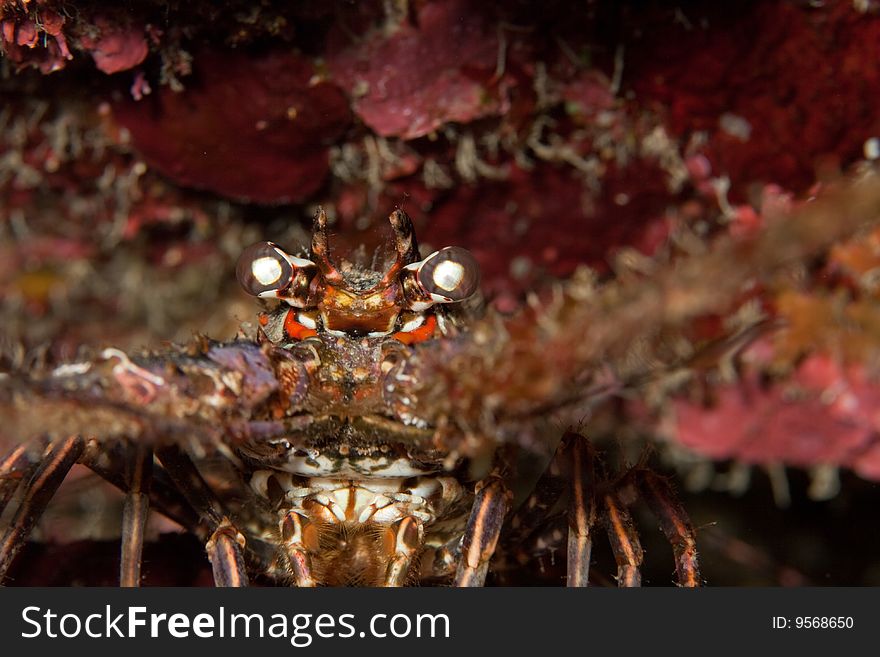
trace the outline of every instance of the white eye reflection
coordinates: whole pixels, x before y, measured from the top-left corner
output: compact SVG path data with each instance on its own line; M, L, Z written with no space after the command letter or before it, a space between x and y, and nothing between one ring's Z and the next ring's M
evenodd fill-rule
M438 264L434 270L432 278L435 285L439 288L450 292L456 290L464 279L465 273L464 267L460 264L451 260L447 260Z
M276 258L265 256L256 259L252 262L251 271L255 280L260 284L264 286L268 286L278 282L283 273L281 265Z

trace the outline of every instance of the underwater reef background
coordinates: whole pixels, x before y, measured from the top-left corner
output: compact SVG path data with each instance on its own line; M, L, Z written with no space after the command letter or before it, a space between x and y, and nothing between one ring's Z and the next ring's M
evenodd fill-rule
M588 266L599 281L644 274L669 251L698 252L717 236L749 236L838 183L871 170L880 153L880 2L868 0L710 2L389 0L384 2L203 0L178 1L0 0L0 332L4 341L53 361L74 357L84 346L135 349L188 339L195 333L228 340L257 310L234 281L235 260L244 246L267 238L293 251L306 245L316 206L326 209L341 252L371 252L387 240L384 219L398 205L413 217L424 254L448 244L467 247L480 262L487 301L506 315ZM711 585L880 585L880 535L872 527L880 495L880 305L880 230L839 243L796 282L752 294L733 315L707 315L688 329L694 344L709 341L760 315L785 324L789 330L752 340L729 367L665 378L648 399L623 398L594 418L594 435L633 445L628 458L649 446L676 482L697 528L704 575ZM60 583L112 583L115 574L89 568L90 559L117 548L95 508L119 503L107 496L73 496L16 565L20 583L41 570ZM209 583L211 571L195 542L159 526L146 554L146 583ZM646 531L646 583L671 583L672 565L660 537ZM565 567L550 555L518 583L556 584ZM189 553L202 569L182 568L177 557ZM67 487L85 490L85 474Z

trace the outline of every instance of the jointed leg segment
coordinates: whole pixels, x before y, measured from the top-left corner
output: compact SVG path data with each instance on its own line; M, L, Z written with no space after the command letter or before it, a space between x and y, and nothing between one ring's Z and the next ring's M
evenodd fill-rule
M34 444L20 446L0 462L0 512L13 499L18 488L23 484L20 503L9 523L0 533L0 582L4 577L14 558L73 465L80 462L125 493L121 548L120 581L121 586L138 586L140 582L141 559L146 521L151 503L156 508L188 529L206 536L206 549L213 567L216 583L221 586L246 586L247 582L243 553L244 537L230 523L219 502L202 479L189 457L177 447L159 448L159 455L167 469L153 467L153 454L149 447L120 442L100 449L93 441L85 442L80 436L50 443L41 456L34 454ZM206 525L199 526L200 518L206 519ZM255 560L262 557L249 553Z
M478 587L484 584L488 570L489 562L493 555L512 496L505 484L501 473L497 469L478 483L476 489L476 498L466 528L462 542L461 557L454 580L454 585L460 587Z
M641 578L640 569L643 559L643 553L636 528L628 508L624 505L615 491L611 490L603 494L603 518L618 568L617 578L619 587L637 587L641 585Z
M27 483L24 496L9 525L0 536L0 582L3 579L16 554L24 544L28 536L72 466L77 462L84 448L84 441L77 436L56 443L50 444L37 468Z
M140 586L143 544L147 518L149 513L149 492L153 461L152 449L142 444L128 446L129 455L126 477L128 481L128 490L125 496L123 511L120 569L120 587L136 587Z
M224 519L214 531L211 537L206 544L206 550L212 566L215 585L219 587L248 587L247 573L243 555L243 550L245 546L245 538L232 524L228 519Z
M675 495L668 481L662 477L648 470L639 470L635 472L638 488L654 515L658 518L662 530L672 546L675 558L678 585L684 587L697 587L701 584L694 531L686 511Z
M521 548L526 545L557 544L556 540L545 541L541 531L546 525L547 514L559 501L564 491L562 483L567 479L568 493L567 586L587 586L592 544L592 529L599 516L608 535L618 569L617 578L619 587L640 586L643 554L637 530L628 506L634 497L643 497L654 515L658 518L662 530L673 548L676 564L676 578L679 586L692 587L701 585L694 532L686 513L666 479L644 468L634 469L616 481L597 480L595 450L586 438L574 432L566 432L547 470L539 480L533 493L513 516L512 527L503 538L508 546L520 545L519 562L526 562L532 553Z
M564 437L559 450L560 457L570 464L569 473L570 499L568 507L567 578L567 587L587 587L592 547L592 539L591 530L596 518L595 487L595 453L593 447L584 437L569 431Z
M203 520L211 534L206 544L206 550L212 565L215 583L219 587L247 586L248 582L244 560L245 539L243 534L232 524L221 503L204 480L189 455L176 445L168 445L157 448L156 454L179 490Z
M412 564L422 547L423 539L423 529L420 521L416 517L406 517L395 523L389 529L392 546L391 555L388 562L383 585L387 587L400 587L405 585Z
M308 537L307 533L315 534L315 529L308 518L290 509L284 515L280 523L280 531L284 550L286 554L293 578L294 585L298 587L316 587L317 583L312 563L309 544L317 544L317 536Z

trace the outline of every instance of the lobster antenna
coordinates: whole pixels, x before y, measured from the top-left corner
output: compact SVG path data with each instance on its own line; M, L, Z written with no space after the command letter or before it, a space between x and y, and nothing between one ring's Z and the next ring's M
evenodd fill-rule
M394 235L396 255L395 261L384 275L379 286L389 285L403 267L420 260L420 254L411 218L399 207L388 216Z
M319 206L314 220L311 247L311 253L310 258L319 268L326 282L336 286L344 285L344 278L341 273L331 261L329 257L327 223L327 219L325 211Z

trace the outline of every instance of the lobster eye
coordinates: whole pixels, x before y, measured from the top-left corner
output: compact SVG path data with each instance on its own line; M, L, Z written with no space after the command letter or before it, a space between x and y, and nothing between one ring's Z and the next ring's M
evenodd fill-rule
M290 285L294 276L294 268L287 256L278 246L271 242L260 242L245 249L238 260L236 268L236 275L240 284L247 293L256 296L277 296L277 292L282 291Z
M432 300L439 303L448 303L461 301L473 295L479 286L480 278L479 266L472 254L468 251L460 247L447 247L427 257L418 269L417 275L419 284Z

